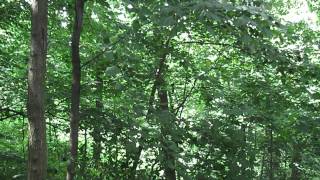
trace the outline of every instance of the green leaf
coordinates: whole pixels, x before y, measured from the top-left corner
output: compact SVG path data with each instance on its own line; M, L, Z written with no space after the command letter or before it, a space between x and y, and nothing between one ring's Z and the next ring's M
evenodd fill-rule
M159 24L163 26L171 26L175 24L176 23L175 19L171 16L167 16L169 17L160 18Z
M112 51L107 51L105 54L105 56L106 60L110 62L114 61L114 56Z
M137 151L136 145L135 142L128 142L126 145L126 149L128 152L129 153L136 153Z
M114 66L110 66L112 67L107 67L106 72L105 70L106 75L113 76L115 76L121 72L121 71L118 67Z

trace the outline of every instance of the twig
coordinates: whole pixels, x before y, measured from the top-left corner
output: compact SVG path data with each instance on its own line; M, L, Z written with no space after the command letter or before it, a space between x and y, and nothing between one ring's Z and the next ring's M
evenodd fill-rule
M120 42L124 37L120 38L116 41L108 45L109 46L105 48L101 51L92 57L87 61L82 64L81 67L82 68L86 66L92 62L96 61L97 59L98 58L103 55L103 54L109 50L111 50L111 46L112 47L116 44Z

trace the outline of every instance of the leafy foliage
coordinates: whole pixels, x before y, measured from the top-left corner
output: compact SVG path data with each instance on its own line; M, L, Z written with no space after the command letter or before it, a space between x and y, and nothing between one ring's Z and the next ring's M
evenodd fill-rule
M286 1L243 1L193 0L165 1L159 0L139 1L104 1L86 1L83 31L81 35L80 47L82 75L81 80L81 113L79 153L77 179L163 179L167 169L174 170L177 179L290 179L312 179L320 176L319 155L319 102L319 32L311 28L305 23L283 23L281 17L291 6L283 8ZM26 72L29 53L30 8L27 1L7 1L0 5L0 63L0 179L9 179L15 176L23 177L26 173L27 129L25 104L26 100ZM68 156L68 146L71 73L70 40L74 14L72 2L59 0L49 2L49 27L46 87L46 115L49 165L48 172L49 179L64 179ZM316 11L319 4L310 0L309 5ZM168 103L163 101L164 93Z

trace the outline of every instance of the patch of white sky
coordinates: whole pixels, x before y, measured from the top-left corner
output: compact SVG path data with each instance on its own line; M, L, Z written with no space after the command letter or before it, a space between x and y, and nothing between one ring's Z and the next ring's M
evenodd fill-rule
M316 12L312 12L308 6L308 4L306 0L296 0L293 8L288 11L289 13L285 15L282 17L285 21L289 22L294 23L304 22L308 24L310 28L311 28L314 30L319 30L320 28L318 24L319 21L317 16Z
M99 22L99 18L97 14L93 11L92 11L91 15L91 19L92 19L97 22Z
M67 7L63 7L63 9L59 11L60 16L64 19L61 21L61 26L65 28L67 27L68 23L67 19L68 15L66 8Z
M320 29L319 23L319 19L316 13L316 12L311 11L306 0L295 0L294 2L294 6L290 9L288 11L289 13L281 17L284 21L283 23L285 24L288 23L298 23L303 22L307 24L309 28L310 28L315 31L319 31ZM284 49L300 49L300 50L304 48L304 45L300 42L298 41L294 44L289 45ZM318 49L318 46L314 45L313 49Z
M131 22L131 20L128 15L126 11L126 8L123 6L119 6L121 7L117 10L115 11L120 14L117 15L119 16L117 16L120 21L127 23ZM134 7L130 4L128 5L127 6L128 9L132 9Z

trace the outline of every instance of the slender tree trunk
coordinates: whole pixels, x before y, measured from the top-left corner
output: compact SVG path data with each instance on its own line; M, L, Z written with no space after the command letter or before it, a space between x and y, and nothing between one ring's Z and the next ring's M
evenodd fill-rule
M293 146L292 162L291 167L291 180L299 180L301 179L301 175L300 171L298 167L302 160L301 153L302 148L300 146L298 143L294 143Z
M247 159L248 156L247 151L248 150L249 150L247 146L247 142L246 131L247 128L245 124L242 124L241 126L241 130L243 134L243 145L240 151L241 151L241 157L242 155L241 159L242 163L245 163L242 165L241 166L241 175L243 176L245 175L247 171L248 165L245 164L250 164L249 163Z
M67 180L72 180L74 179L77 161L78 137L79 126L80 116L79 110L80 100L80 81L81 69L80 62L79 45L82 26L83 19L84 5L84 0L76 0L75 5L75 15L73 31L72 38L72 76L72 84L71 105L70 128L70 158L67 169Z
M130 172L129 179L135 179L136 171L137 168L139 164L140 156L142 152L143 148L143 146L142 144L139 144L138 148L137 146L138 151L137 152L133 157L133 164L131 168L130 167ZM148 108L147 113L145 118L147 122L152 112L155 96L155 94L157 86L157 82L155 79L155 81L152 88L148 103ZM139 140L140 143L141 143L146 139L142 136Z
M260 173L259 178L259 180L263 180L264 175L265 161L265 156L266 152L264 151L263 151L261 163Z
M32 0L32 17L31 24L32 28L31 33L31 57L29 62L28 77L28 94L27 109L29 125L29 140L28 147L29 151L28 156L28 180L45 180L47 173L47 154L46 131L46 124L44 114L44 98L45 78L46 64L47 42L48 3L47 0Z
M165 178L168 180L176 180L175 159L173 150L169 148L171 144L168 144L168 142L175 143L172 139L171 135L171 131L173 123L171 117L167 117L163 119L162 118L161 126L161 131L163 139L162 140L161 139L163 148L162 149L164 155L164 159L163 163L164 171ZM160 59L160 63L157 77L158 93L159 98L160 102L160 106L161 113L167 114L168 115L170 114L169 109L168 93L164 76L166 67L166 58L167 54L165 53ZM168 46L167 44L166 49Z
M168 93L165 84L164 76L166 63L166 59L167 53L164 53L162 57L160 59L159 66L156 72L155 76L155 80L150 96L148 105L149 105L148 111L146 117L147 120L151 114L155 96L156 90L158 90L158 96L160 100L160 110L164 113L170 114L169 113L169 108ZM165 157L163 166L164 168L164 174L166 179L171 180L175 180L176 178L175 165L175 159L173 155L174 152L169 152L171 151L168 144L166 144L162 139L163 147L165 147L161 150L163 151ZM134 159L133 163L133 167L131 169L131 179L133 179L135 172L136 168L138 165L139 158L142 151L142 147L141 144L138 148L138 152ZM170 134L168 131L168 127L161 126L161 130L162 136L166 138L170 136ZM165 48L168 48L169 43L169 39L165 44ZM170 124L173 122L165 122L162 124ZM170 119L164 119L164 121L170 121ZM171 140L165 139L169 142Z
M83 154L82 160L81 169L82 178L85 180L87 179L87 175L86 177L87 173L86 169L87 167L87 129L83 130L85 131L84 134L84 141L83 150L82 154Z
M267 131L269 138L269 145L268 149L269 155L269 170L268 172L269 180L273 180L274 178L274 159L273 155L274 153L273 136L273 132L271 124L269 128L268 129L268 133Z
M166 119L162 119L162 120L167 122L161 122L165 125L161 127L161 131L162 135L164 138L162 141L163 145L164 161L164 174L166 179L169 180L174 180L176 179L175 166L175 157L173 156L174 152L169 148L170 144L169 146L168 142L176 143L171 139L169 139L170 135L170 127L166 125L172 124L170 123L171 119L170 117L166 117ZM166 87L162 86L159 91L160 107L161 113L164 113L169 114L168 97Z
M157 89L160 83L162 72L164 68L165 63L165 59L163 58L162 58L156 71L154 83L152 87L148 102L148 108L147 113L145 119L148 120L149 120L151 114L152 114L155 97ZM130 179L134 179L135 178L136 170L137 166L138 168L140 156L142 152L143 148L144 147L140 144L137 149L138 149L137 153L133 158L133 165L130 169L131 172L129 177ZM144 137L141 137L139 141L142 142L144 141Z
M100 126L102 126L98 123L103 119L101 117L103 105L102 102L103 95L102 97L103 85L103 81L101 77L101 70L98 66L96 69L96 107L97 113L96 120L97 120L95 124L94 123L93 134L93 138L94 142L93 147L93 160L95 161L95 165L98 166L100 162L100 156L102 151L101 140L101 131Z

